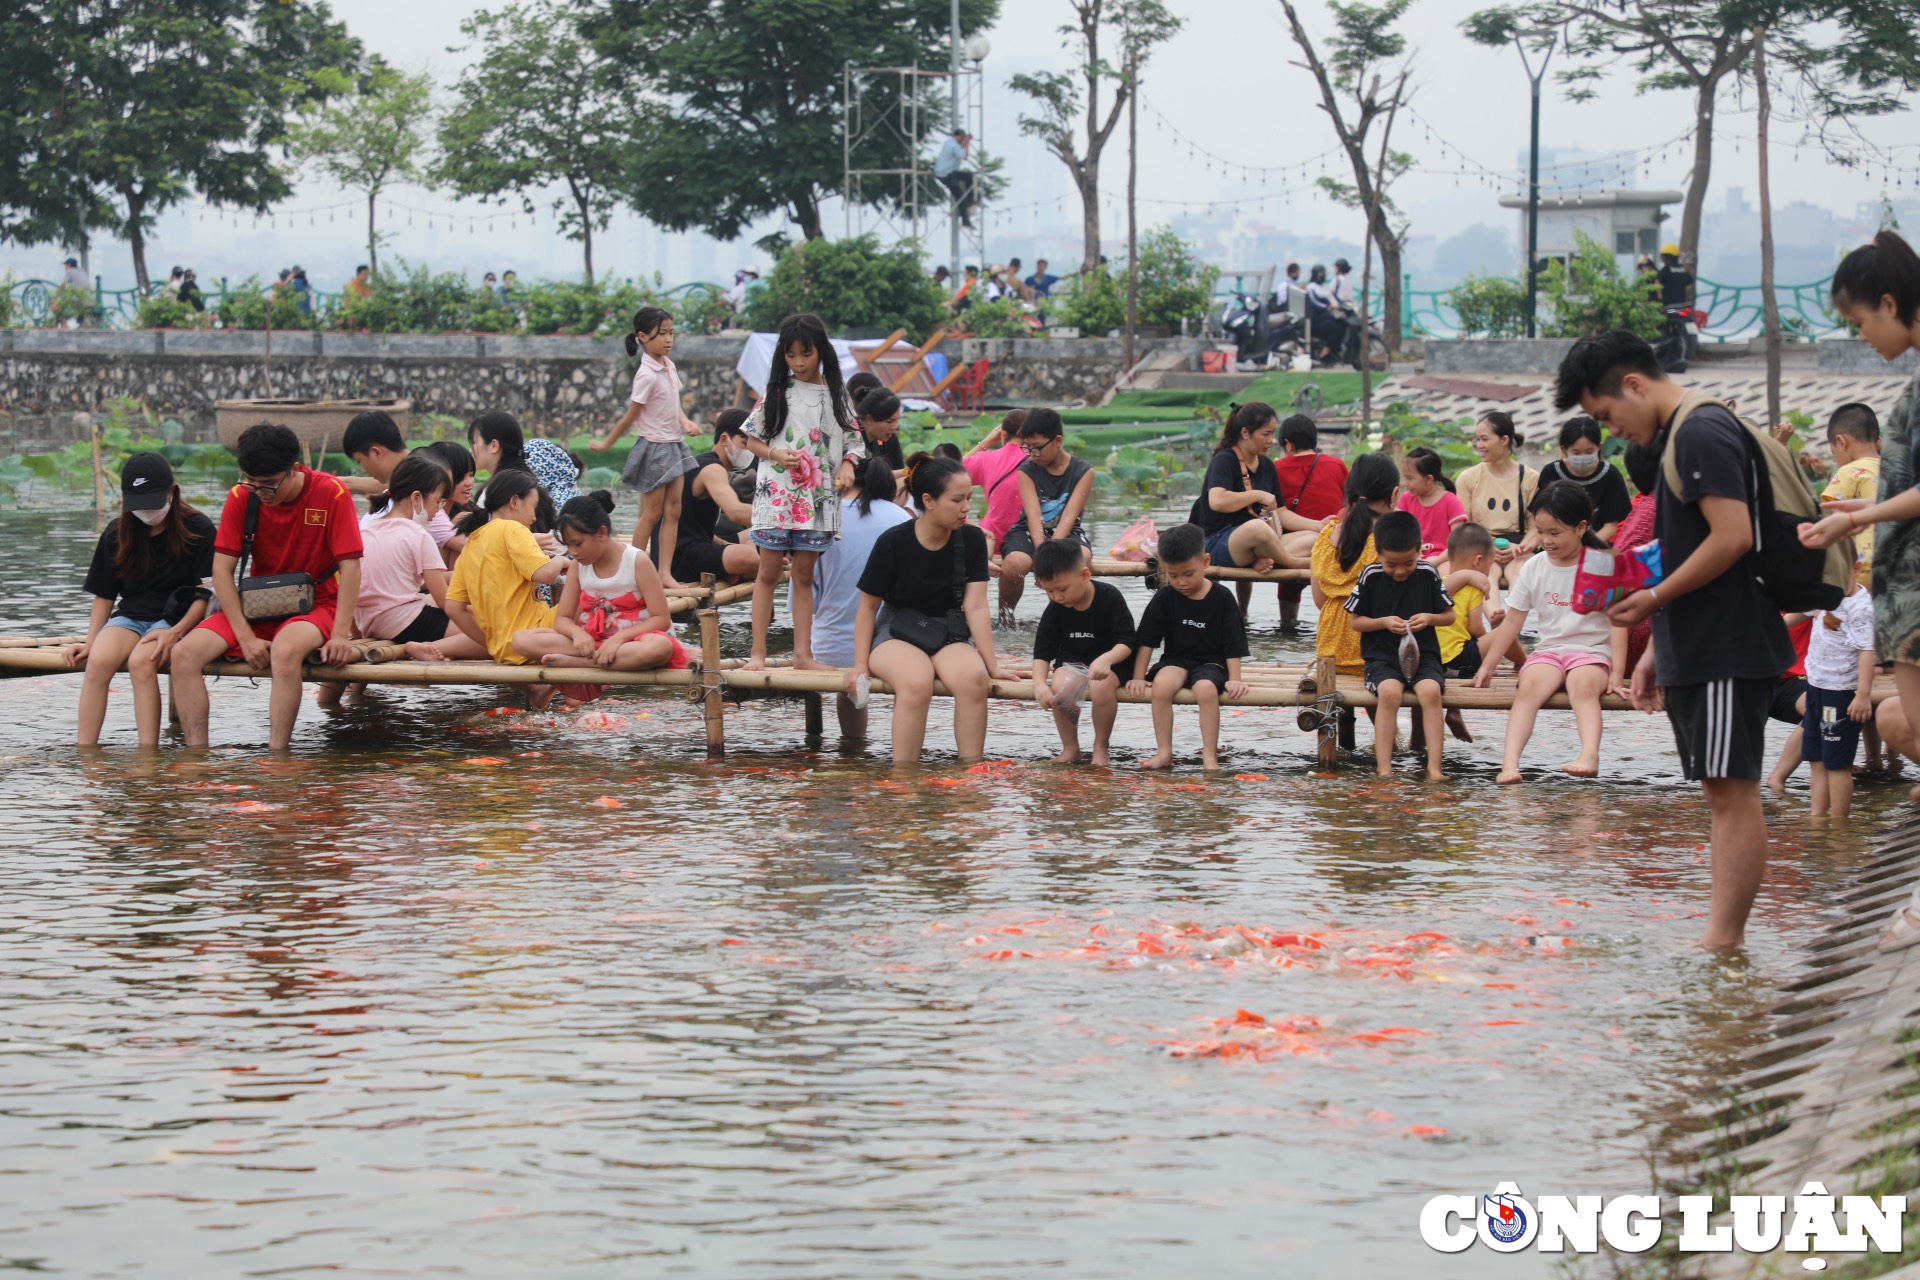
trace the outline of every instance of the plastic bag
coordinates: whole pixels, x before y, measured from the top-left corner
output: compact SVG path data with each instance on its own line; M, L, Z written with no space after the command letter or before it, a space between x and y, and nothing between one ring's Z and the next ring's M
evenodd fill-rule
M1583 547L1576 570L1571 607L1576 614L1589 614L1602 611L1637 590L1657 585L1665 578L1660 541L1655 540L1631 550L1612 552Z
M1158 535L1155 524L1151 517L1143 517L1125 530L1110 551L1111 557L1118 560L1137 563L1145 562L1157 553Z
M1422 656L1419 644L1413 633L1409 632L1403 635L1399 647L1399 660L1407 684L1411 686L1416 679Z
M1060 674L1065 678L1059 682L1065 686L1057 694L1055 706L1056 710L1070 717L1077 717L1089 689L1090 681L1086 671L1074 665L1068 665L1061 668Z

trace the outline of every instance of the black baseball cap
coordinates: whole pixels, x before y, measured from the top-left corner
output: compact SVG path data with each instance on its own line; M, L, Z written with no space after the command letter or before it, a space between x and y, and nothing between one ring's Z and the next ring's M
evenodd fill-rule
M130 510L154 510L166 505L170 500L175 478L168 462L160 453L140 452L128 458L122 469L121 484L124 506Z

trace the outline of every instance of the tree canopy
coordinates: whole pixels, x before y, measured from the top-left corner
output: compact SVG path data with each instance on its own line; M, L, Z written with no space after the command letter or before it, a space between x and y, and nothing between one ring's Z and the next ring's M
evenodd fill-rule
M159 214L196 192L209 203L263 212L292 192L280 155L288 140L290 113L323 99L335 85L324 73L357 67L362 49L319 0L170 0L165 4L134 4L119 0L11 0L0 12L0 80L9 86L10 100L0 122L0 235L22 243L83 243L97 230L128 241L138 285L149 286L144 244Z
M605 0L589 26L603 53L626 63L665 107L645 146L630 147L624 183L634 210L672 231L698 227L726 240L769 213L783 213L811 240L824 235L820 204L841 187L843 168L843 77L846 66L947 66L948 0ZM991 26L1000 0L960 0L963 32Z
M322 78L338 96L308 116L294 130L291 149L298 159L314 164L323 175L340 185L367 194L369 265L378 272L377 196L390 184L422 180L426 175L425 153L428 146L431 114L431 82L426 73L405 73L376 60L366 74L353 81L336 72Z

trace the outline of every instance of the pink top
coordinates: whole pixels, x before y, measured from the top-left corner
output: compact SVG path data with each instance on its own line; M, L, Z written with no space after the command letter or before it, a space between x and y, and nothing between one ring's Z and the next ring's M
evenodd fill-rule
M644 351L633 379L630 400L642 407L636 422L636 432L640 438L657 443L684 443L686 436L681 423L681 392L677 370L670 358L662 361Z
M1444 554L1452 527L1468 520L1468 515L1462 503L1453 492L1442 490L1435 502L1430 505L1424 504L1419 497L1410 492L1404 493L1398 503L1398 510L1413 514L1420 524L1424 553L1431 555Z
M977 451L966 456L963 463L971 479L986 492L985 516L980 523L996 549L1002 536L1018 521L1022 514L1019 483L1011 477L1028 455L1020 442L1015 439L992 451Z
M422 594L427 570L446 571L444 560L430 532L407 517L397 515L374 520L362 529L363 551L359 594L354 615L355 627L362 636L387 640L402 633L417 619L431 598Z

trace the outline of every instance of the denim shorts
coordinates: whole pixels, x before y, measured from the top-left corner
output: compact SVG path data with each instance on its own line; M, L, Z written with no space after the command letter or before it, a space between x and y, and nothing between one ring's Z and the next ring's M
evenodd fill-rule
M117 628L131 631L141 638L156 630L167 628L170 624L164 619L140 620L120 615L116 615L109 618L102 629Z
M751 542L758 548L787 552L823 552L831 548L837 539L837 535L827 531L771 528L767 529L755 528L750 531Z

